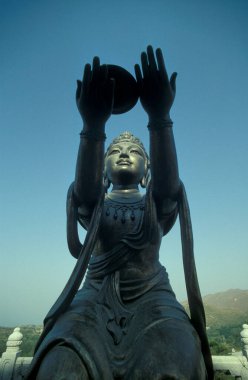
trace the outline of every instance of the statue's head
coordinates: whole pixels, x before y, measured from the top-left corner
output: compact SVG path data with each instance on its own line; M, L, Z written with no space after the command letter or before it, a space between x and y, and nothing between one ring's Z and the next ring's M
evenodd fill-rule
M114 139L108 148L105 155L105 164L104 175L106 187L109 187L110 183L114 185L136 185L140 184L142 187L146 187L149 179L149 158L143 144L139 139L129 132L124 132Z

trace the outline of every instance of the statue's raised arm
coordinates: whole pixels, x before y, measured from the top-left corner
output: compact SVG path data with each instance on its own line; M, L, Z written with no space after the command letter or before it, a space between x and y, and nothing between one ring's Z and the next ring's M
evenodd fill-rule
M92 65L86 63L82 82L77 80L76 102L83 121L83 129L80 135L81 139L78 154L74 187L74 193L76 201L80 207L82 212L86 214L91 214L97 202L101 192L102 184L102 178L104 158L105 125L112 113L114 98L114 79L109 78L107 65L100 65L100 58L94 57Z
M158 212L160 218L172 211L176 204L180 184L176 152L172 127L173 123L170 117L170 110L174 101L176 90L176 78L177 74L173 73L170 80L167 73L161 49L156 49L156 59L152 47L148 45L147 53L143 52L141 58L142 71L138 64L135 65L136 76L139 87L141 104L148 115L148 126L150 137L150 160L152 183L152 189Z

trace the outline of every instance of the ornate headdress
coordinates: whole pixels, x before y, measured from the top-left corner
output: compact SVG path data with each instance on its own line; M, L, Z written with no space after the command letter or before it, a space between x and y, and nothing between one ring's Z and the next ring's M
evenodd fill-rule
M106 154L107 157L108 153L108 152L112 146L113 145L123 142L130 142L139 146L142 150L148 162L149 162L149 157L147 153L143 144L140 139L136 137L131 133L127 131L126 131L122 133L117 137L113 139L113 140L107 149Z

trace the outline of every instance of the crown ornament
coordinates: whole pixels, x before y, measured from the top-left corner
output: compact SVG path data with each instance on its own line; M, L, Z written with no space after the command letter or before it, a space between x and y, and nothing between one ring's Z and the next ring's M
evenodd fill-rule
M143 144L140 139L134 136L131 132L127 131L125 131L115 138L113 140L107 150L106 154L108 154L108 152L112 145L113 145L124 142L129 142L137 145L142 149L144 153L148 160L148 155Z

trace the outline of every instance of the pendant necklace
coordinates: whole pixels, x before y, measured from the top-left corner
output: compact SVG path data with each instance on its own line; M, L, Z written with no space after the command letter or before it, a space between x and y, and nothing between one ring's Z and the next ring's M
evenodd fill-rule
M143 199L133 203L128 204L126 203L124 204L121 202L110 200L107 201L105 215L108 217L113 217L114 220L117 220L120 216L120 219L123 224L125 223L127 219L127 215L125 214L129 213L130 215L130 219L133 223L135 220L135 211L139 210L142 211L144 210L144 203Z

